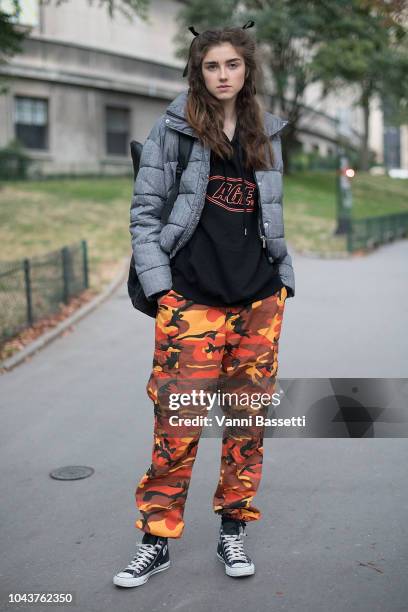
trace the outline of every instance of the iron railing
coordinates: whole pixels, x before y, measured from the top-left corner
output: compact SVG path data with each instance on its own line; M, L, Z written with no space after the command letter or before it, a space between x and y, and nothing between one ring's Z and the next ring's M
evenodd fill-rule
M11 262L0 262L0 341L6 340L40 319L57 311L62 303L67 303L72 296L76 295L89 286L87 244L84 239L83 241L44 255Z
M347 250L351 252L361 249L373 248L387 242L397 239L408 237L408 212L350 220L350 227L347 236Z

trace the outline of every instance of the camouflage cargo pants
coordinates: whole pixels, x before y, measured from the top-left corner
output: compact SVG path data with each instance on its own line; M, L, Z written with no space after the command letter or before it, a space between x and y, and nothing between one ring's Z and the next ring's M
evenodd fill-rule
M170 406L172 394L188 393L191 399L193 391L225 388L229 391L249 394L254 391L273 394L278 366L278 346L287 291L284 287L274 295L246 306L232 307L216 307L199 304L172 290L159 299L159 306L155 324L155 346L152 371L146 389L154 404L154 435L151 465L141 479L135 492L136 504L142 516L135 523L135 527L152 534L173 538L181 537L184 527L183 515L193 466L203 426L170 425L175 412ZM261 513L252 503L260 482L262 469L264 426L244 428L227 427L223 429L220 475L213 499L213 511L247 521L259 520ZM176 412L178 417L191 417L208 414L208 407L194 405L191 401ZM233 401L223 411L230 416L250 413L251 407L242 407ZM258 409L257 414L266 414Z

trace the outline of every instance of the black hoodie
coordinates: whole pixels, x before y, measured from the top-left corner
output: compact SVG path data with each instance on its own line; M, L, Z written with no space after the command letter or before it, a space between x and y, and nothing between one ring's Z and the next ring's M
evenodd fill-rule
M278 291L283 285L276 267L269 263L258 232L258 191L253 172L244 170L244 152L238 143L238 122L231 142L234 151L232 158L224 160L211 151L210 173L205 202L200 220L193 235L183 248L170 260L174 290L198 303L216 306L231 305L244 305L270 296Z

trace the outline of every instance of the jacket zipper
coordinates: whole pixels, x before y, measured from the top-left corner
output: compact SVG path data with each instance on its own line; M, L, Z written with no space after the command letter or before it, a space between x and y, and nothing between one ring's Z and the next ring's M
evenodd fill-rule
M255 181L257 185L258 191L258 226L259 236L262 241L262 245L265 250L266 248L266 238L263 232L263 228L264 226L262 212L261 193L256 173L254 170L254 175Z
M263 248L266 249L266 237L264 233L264 228L268 228L268 223L263 223L262 208L260 190L258 181L256 176L256 172L254 170L254 177L258 188L259 200L258 223L259 236L262 241ZM277 131L269 135L269 138L280 132L289 122L284 120L282 124Z

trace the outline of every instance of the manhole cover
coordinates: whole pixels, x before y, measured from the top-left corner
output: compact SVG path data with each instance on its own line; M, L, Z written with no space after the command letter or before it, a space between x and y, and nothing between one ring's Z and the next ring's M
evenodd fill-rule
M86 478L92 475L95 471L93 468L85 466L66 466L54 470L50 472L50 476L55 479L62 480L73 480Z

